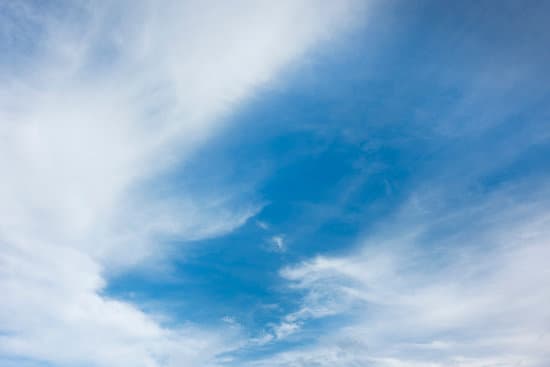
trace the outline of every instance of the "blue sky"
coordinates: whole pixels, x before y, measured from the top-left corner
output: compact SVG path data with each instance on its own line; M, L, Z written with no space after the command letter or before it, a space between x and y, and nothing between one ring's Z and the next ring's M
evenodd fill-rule
M341 1L219 2L138 0L112 3L97 1L16 1L0 5L0 257L0 366L166 367L179 366L330 367L503 366L542 367L550 363L550 286L550 148L549 5L542 1Z

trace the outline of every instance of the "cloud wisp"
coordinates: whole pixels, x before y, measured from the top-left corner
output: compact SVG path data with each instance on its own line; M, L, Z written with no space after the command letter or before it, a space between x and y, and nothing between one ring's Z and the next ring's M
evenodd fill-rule
M319 338L315 344L285 352L254 364L264 366L353 366L357 365L390 366L544 366L549 357L547 347L550 340L550 313L544 305L550 302L550 274L545 260L550 256L549 235L549 217L546 210L548 202L535 199L547 196L547 191L537 191L529 197L519 192L504 191L495 194L484 202L449 211L432 210L426 204L435 198L418 196L405 205L395 218L348 255L337 257L321 256L282 270L282 276L291 282L293 288L306 293L300 311L294 313L296 323L338 315L345 315L353 320ZM451 223L466 223L453 231L433 236Z

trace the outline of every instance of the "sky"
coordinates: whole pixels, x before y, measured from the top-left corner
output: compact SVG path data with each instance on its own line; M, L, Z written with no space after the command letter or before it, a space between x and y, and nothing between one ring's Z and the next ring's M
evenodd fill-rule
M223 1L83 0L17 0L0 2L0 367L547 367L550 363L550 2L542 1L337 0Z

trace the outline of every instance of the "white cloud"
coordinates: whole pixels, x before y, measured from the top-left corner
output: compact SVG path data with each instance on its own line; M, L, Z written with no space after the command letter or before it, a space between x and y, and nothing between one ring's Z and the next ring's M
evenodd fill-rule
M187 192L161 199L151 194L149 178L186 159L193 150L222 128L221 122L261 87L274 80L289 63L296 60L315 44L330 37L349 21L353 8L349 2L329 3L305 0L270 2L170 2L138 1L109 3L87 1L60 8L1 5L14 16L2 24L0 40L20 39L29 44L6 49L20 53L21 65L2 64L0 94L0 261L2 305L0 312L0 355L42 360L61 365L126 366L207 366L215 363L215 355L233 346L226 334L234 331L206 330L191 326L167 328L153 315L144 313L138 307L101 295L106 283L105 274L143 261L159 250L156 239L163 234L186 240L218 235L239 226L259 209L257 203L243 203L228 193L199 198Z
M368 239L358 251L343 257L319 257L285 270L281 274L297 288L306 292L302 309L321 311L302 314L296 321L301 322L330 315L346 315L354 320L320 337L316 344L281 353L253 364L265 366L464 366L546 366L550 360L548 346L550 342L550 311L544 306L550 302L550 270L545 261L550 257L548 201L543 200L511 200L510 192L503 192L484 203L459 210L445 216L438 211L424 218L422 222L409 222L419 215L418 204L406 205L395 221ZM429 235L451 223L455 223L455 231L434 238ZM545 197L546 192L536 192L535 198Z
M263 230L267 230L271 227L270 226L267 222L257 220L256 223L257 226Z
M276 235L270 238L270 242L272 246L272 249L277 252L282 252L286 251L286 243L285 239L283 235Z

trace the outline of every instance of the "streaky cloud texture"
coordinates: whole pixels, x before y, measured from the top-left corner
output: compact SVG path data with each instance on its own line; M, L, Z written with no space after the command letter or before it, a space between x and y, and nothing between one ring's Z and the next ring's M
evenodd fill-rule
M281 1L17 0L0 2L0 367L47 367L547 367L550 363L550 163L550 56L550 3L542 1L424 1L286 0Z
M237 2L208 1L34 2L17 1L0 4L1 22L0 34L1 50L10 56L2 60L0 96L0 218L0 291L3 299L0 314L0 352L6 363L17 358L66 366L206 366L216 364L216 355L238 345L238 331L228 328L215 329L190 324L166 325L162 316L143 311L138 306L103 295L109 274L139 263L163 251L161 238L169 236L185 241L217 236L235 230L260 209L262 203L235 198L231 192L199 197L190 192L160 195L152 178L183 162L194 150L223 129L223 121L258 91L279 76L292 62L299 61L313 47L333 37L348 26L357 4L350 2L327 3L315 1Z
M271 366L288 365L307 366L311 365L438 366L496 366L515 365L544 366L548 358L549 328L550 311L540 306L549 302L549 270L545 264L549 254L547 201L523 206L517 202L529 198L515 192L499 192L486 202L455 210L453 214L446 215L427 206L419 208L418 201L423 202L422 195L400 209L395 219L373 234L351 254L339 257L319 257L282 271L282 276L292 282L294 288L306 291L301 311L304 319L319 318L340 314L350 314L353 319L338 330L320 337L315 347L283 353L273 360L258 364ZM435 232L451 223L464 223L445 235L430 239L430 232ZM546 189L534 196L548 196ZM469 224L472 217L480 226Z

